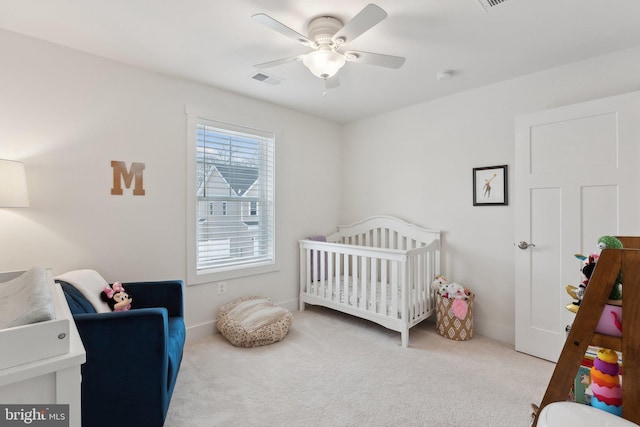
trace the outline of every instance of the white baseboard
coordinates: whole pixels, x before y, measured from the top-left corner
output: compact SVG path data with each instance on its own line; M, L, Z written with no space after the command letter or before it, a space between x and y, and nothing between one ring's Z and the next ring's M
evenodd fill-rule
M515 342L515 330L512 328L506 327L492 323L490 324L479 322L474 318L474 332L480 335L514 346Z
M299 299L295 298L297 299L294 299L278 303L279 306L285 308L290 311L295 311L299 310Z
M189 327L186 330L186 340L187 342L195 340L211 335L218 333L215 325L215 321L212 321Z

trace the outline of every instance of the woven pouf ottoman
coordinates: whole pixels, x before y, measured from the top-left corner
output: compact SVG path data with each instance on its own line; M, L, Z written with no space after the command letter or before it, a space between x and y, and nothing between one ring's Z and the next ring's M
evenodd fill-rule
M293 319L291 312L275 304L268 298L260 296L247 296L224 305L217 316L217 329L231 344L241 347L256 347L275 343L285 338Z

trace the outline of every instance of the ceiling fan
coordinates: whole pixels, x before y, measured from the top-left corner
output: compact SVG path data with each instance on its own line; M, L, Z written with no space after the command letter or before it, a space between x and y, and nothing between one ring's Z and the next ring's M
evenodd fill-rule
M347 44L352 42L358 37L386 18L387 14L383 9L374 4L369 4L344 25L339 19L331 16L322 16L312 19L308 25L308 36L303 35L265 14L261 13L253 15L252 19L314 50L309 53L253 65L259 69L268 68L300 60L315 76L324 79L326 88L337 87L339 83L336 73L348 62L362 63L396 69L400 68L405 62L405 57L350 50L343 50Z

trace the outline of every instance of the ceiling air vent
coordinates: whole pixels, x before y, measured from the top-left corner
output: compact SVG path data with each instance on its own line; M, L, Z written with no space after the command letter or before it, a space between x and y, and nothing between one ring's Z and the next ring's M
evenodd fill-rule
M250 76L250 78L260 82L266 83L272 85L276 85L281 83L282 79L277 78L273 76L266 74L262 72L258 72Z
M478 0L479 2L488 13L492 8L502 5L501 4L508 2L507 1L507 0Z

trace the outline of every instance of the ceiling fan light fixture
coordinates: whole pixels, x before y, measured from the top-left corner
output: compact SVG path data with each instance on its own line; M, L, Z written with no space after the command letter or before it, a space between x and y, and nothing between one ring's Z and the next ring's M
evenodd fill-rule
M303 63L312 73L318 77L325 79L329 78L336 74L345 64L345 60L344 56L334 51L329 46L324 46L319 48L319 49L304 56Z

